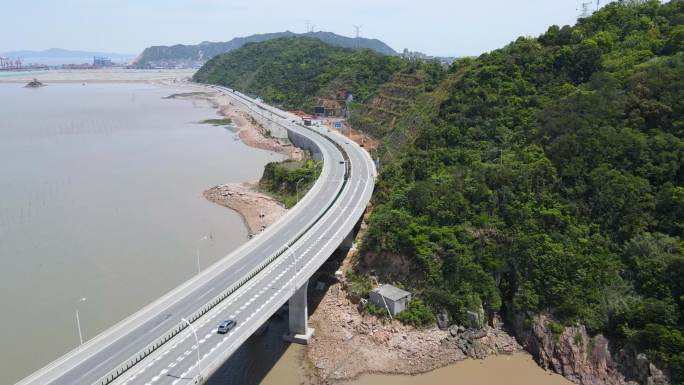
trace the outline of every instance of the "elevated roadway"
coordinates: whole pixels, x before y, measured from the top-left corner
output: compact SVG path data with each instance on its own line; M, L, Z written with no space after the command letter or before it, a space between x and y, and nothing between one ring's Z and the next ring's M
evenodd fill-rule
M227 88L214 86L236 104L285 128L291 140L299 146L309 149L323 164L320 177L306 195L285 216L235 251L141 310L21 381L19 385L126 384L201 384L228 359L233 352L289 300L291 339L305 343L312 332L307 325L306 290L308 280L352 231L363 214L372 194L376 173L372 160L365 150L338 133L324 128L301 126L299 118ZM238 325L227 334L216 334L218 322L229 318L235 319Z

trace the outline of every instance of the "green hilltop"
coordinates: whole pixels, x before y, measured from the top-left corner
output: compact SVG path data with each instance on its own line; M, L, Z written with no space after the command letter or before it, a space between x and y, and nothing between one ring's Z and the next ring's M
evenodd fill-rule
M249 45L211 60L194 76L197 81L228 85L285 107L310 110L319 101L347 91L353 93L352 123L380 140L381 169L367 233L356 263L355 280L362 281L371 269L385 281L396 282L413 291L435 313L446 313L453 322L468 323L468 311L483 311L490 317L499 312L510 321L543 313L552 315L558 326L584 324L591 333L604 333L615 347L641 352L670 376L673 384L684 384L684 69L684 1L676 0L664 4L654 1L615 1L571 27L553 27L537 38L522 37L503 48L472 58L458 60L450 67L333 47L305 38L290 38ZM413 322L432 322L432 318L417 314Z
M194 75L194 81L231 86L261 97L267 102L290 108L311 110L316 103L317 97L346 90L365 99L382 84L386 82L392 74L405 66L405 62L398 57L381 55L369 50L355 50L328 45L318 39L306 37L286 37L271 40L261 43L246 44L243 48L213 58Z
M194 45L151 46L147 48L136 58L135 65L142 68L159 66L163 67L194 66L198 63L203 63L217 55L232 51L250 43L256 43L286 37L302 36L318 39L328 44L340 47L356 49L369 49L384 55L397 55L396 51L380 40L360 37L351 38L324 31L309 32L301 34L286 31L274 33L258 34L242 37L237 37L225 42L204 42Z

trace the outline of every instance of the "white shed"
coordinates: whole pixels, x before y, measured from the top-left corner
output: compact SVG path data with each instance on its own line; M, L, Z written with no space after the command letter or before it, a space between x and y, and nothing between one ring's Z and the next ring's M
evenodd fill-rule
M393 317L397 314L406 309L411 299L411 293L389 284L384 284L374 289L370 292L369 297L370 302L376 306L383 308L387 307L390 313Z

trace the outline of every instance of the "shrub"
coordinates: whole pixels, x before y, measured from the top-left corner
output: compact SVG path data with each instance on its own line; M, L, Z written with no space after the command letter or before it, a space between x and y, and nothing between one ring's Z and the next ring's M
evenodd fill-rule
M353 269L349 269L346 273L347 283L347 289L349 293L356 297L361 298L367 298L372 288L372 283L370 278L367 274L359 273L355 272Z
M435 319L431 309L418 298L413 298L407 309L397 314L395 318L405 324L410 324L417 327L423 327L428 326L434 323Z

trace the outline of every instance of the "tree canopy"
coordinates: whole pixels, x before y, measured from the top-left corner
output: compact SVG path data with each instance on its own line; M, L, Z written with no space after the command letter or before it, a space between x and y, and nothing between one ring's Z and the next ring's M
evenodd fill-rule
M292 109L303 109L311 111L316 104L317 98L341 89L352 93L354 97L363 100L381 84L387 81L392 74L407 64L397 57L382 55L370 50L355 50L331 46L311 37L291 37L276 39L260 43L252 43L232 52L214 57L194 75L194 81L230 86L261 97L264 101Z
M465 321L465 312L481 305L487 310L527 314L547 311L566 324L584 323L592 332L604 332L619 344L634 346L670 372L675 383L684 383L684 300L682 282L684 215L684 55L682 41L684 2L614 2L572 27L552 27L539 38L519 38L508 46L473 59L460 60L450 68L446 81L426 99L435 105L426 109L419 96L416 106L401 118L407 122L421 121L419 127L401 123L403 141L390 134L385 139L385 158L365 246L366 252L386 257L407 256L413 263L408 285L429 295L423 295L434 310L445 309L457 320Z

